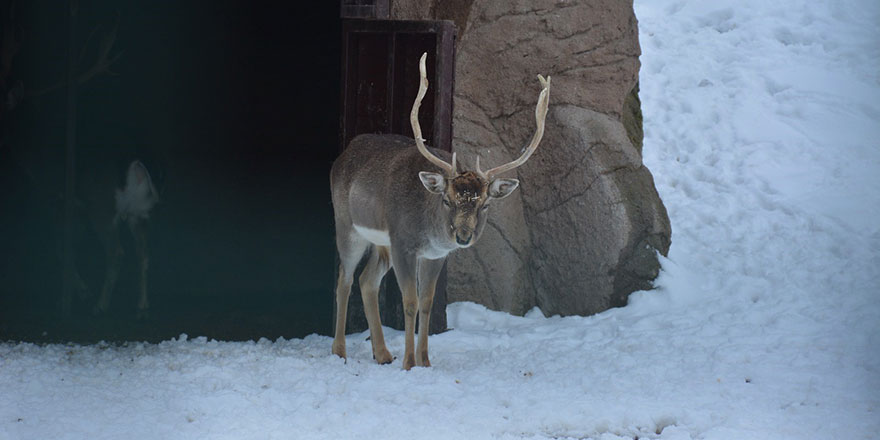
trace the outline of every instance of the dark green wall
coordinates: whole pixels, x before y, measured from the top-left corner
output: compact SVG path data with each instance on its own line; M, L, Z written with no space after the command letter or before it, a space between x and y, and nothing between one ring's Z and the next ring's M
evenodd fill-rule
M0 247L0 340L69 341L165 339L183 333L226 339L291 337L329 331L334 268L332 212L329 195L329 167L337 150L340 25L336 2L310 2L308 8L294 2L175 1L79 1L76 46L83 48L80 64L85 67L96 57L99 43L118 20L118 33L111 54L122 53L109 75L96 76L77 90L77 169L81 177L109 167L121 173L131 158L143 159L162 189L162 201L151 218L150 318L135 321L136 292L133 260L127 259L108 314L95 317L90 313L103 279L103 251L84 216L76 224L77 265L94 296L75 300L71 318L60 316L61 276L60 248L66 111L65 88L33 97L32 93L64 79L67 62L68 22L64 1L39 0L19 3L16 16L23 43L14 61L10 81L21 81L30 94L15 109L3 114L0 154Z

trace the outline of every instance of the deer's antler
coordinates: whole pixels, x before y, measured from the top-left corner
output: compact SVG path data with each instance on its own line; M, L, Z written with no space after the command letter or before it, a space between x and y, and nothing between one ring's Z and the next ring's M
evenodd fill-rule
M93 78L103 74L112 75L117 74L109 69L122 55L123 51L118 52L114 55L110 55L115 43L118 29L119 18L118 13L110 31L105 34L98 43L97 50L97 58L91 66L77 75L74 80L74 86L81 86ZM42 89L33 91L29 95L33 97L44 95L59 89L67 85L67 81L61 81L57 83ZM90 34L86 43L87 45L97 30L97 29ZM82 51L79 58L82 59Z
M452 164L448 163L430 152L425 145L420 126L418 118L419 109L428 87L428 81L426 77L426 61L427 53L423 53L419 61L420 81L419 89L410 114L410 120L417 148L425 158L438 167L444 170L449 176L453 176L457 175L456 168L456 158L453 153Z
M110 58L110 52L114 46L117 35L119 18L118 15L113 25L111 31L104 35L98 45L98 57L96 61L90 68L78 76L78 84L82 84L93 77L103 73L114 75L116 74L109 69L121 56L123 52L121 51Z
M480 168L479 156L476 162L476 172L485 178L490 181L497 175L514 169L525 163L536 149L542 138L544 130L545 120L549 104L550 79L549 75L546 79L542 76L538 74L538 78L543 88L539 96L535 112L536 122L537 128L531 142L519 158L511 162L488 170L484 172Z

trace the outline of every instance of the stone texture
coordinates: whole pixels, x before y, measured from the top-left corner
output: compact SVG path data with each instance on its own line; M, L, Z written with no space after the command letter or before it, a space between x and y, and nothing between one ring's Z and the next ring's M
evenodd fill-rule
M399 20L433 20L435 16L434 12L436 8L436 2L432 1L407 0L403 1L395 0L391 0L390 9L390 14L391 18Z
M639 86L638 82L627 96L624 102L622 121L628 137L639 153L642 153L644 135L643 128L643 116L641 110L641 102L639 96Z
M474 0L444 0L440 1L436 0L429 1L421 0L391 0L390 8L391 10L391 18L399 20L450 20L455 22L459 35L463 35L467 28L468 19L471 11Z
M531 257L537 304L548 314L589 314L625 304L629 292L650 288L659 268L654 250L666 252L669 246L669 225L665 210L653 185L653 179L619 121L609 116L574 106L558 106L553 109L552 133L547 136L548 145L568 146L546 151L540 166L520 170L523 181L541 183L523 186L523 201L533 243Z
M471 166L478 153L486 168L516 158L535 130L534 109L539 89L536 73L552 76L551 107L542 144L528 163L509 175L521 179L521 190L493 207L490 222L481 240L471 249L452 254L449 264L449 301L468 300L520 315L537 304L547 314L589 314L625 304L630 292L649 288L659 269L656 253L667 253L671 234L668 217L655 189L652 176L641 160L641 114L637 85L640 53L636 22L631 1L473 0L455 2L454 8L441 1L400 0L391 5L394 19L454 19L458 26L453 144L463 164Z

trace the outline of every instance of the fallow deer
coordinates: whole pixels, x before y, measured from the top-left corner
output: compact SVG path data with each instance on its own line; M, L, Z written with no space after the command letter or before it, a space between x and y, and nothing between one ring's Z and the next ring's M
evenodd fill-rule
M94 309L95 313L105 312L109 309L110 301L120 269L124 253L120 236L120 229L124 223L131 233L137 266L138 286L138 295L137 314L139 318L146 317L149 307L147 283L147 275L149 264L148 233L148 223L150 212L159 200L158 192L148 171L141 161L133 160L127 168L124 187L115 189L112 200L112 212L110 208L111 187L104 187L103 191L97 190L90 193L102 198L98 200L88 200L91 221L105 249L106 260L105 277L100 297Z
M112 295L115 289L125 253L122 236L124 226L131 234L136 266L138 300L137 305L137 318L144 318L148 315L149 305L147 276L149 265L149 253L148 242L149 220L151 212L159 201L159 193L147 168L139 159L129 162L125 172L125 179L122 188L117 187L117 171L112 167L102 165L91 167L81 180L77 203L103 248L105 256L104 279L99 298L93 308L93 314L101 314L109 310ZM66 274L83 297L89 291L74 265L71 273Z
M549 102L550 78L538 77L542 86L535 112L537 129L530 143L519 158L509 163L484 171L480 169L479 157L474 171L458 170L456 155L425 147L418 119L419 108L428 86L425 64L426 53L419 62L420 86L410 114L414 138L397 135L366 134L355 137L333 165L331 171L331 188L335 219L336 239L340 262L336 293L336 325L332 353L346 358L345 326L348 300L356 266L366 254L368 261L359 278L365 313L369 325L373 356L378 363L387 364L394 360L385 345L378 308L378 291L382 277L393 267L402 295L405 323L405 348L403 368L408 370L414 366L430 366L428 351L429 320L436 282L447 255L456 249L470 247L478 240L485 225L490 204L511 194L519 185L519 180L496 177L520 166L527 161L541 141ZM414 353L414 334L417 311L419 316L418 350Z
M120 270L124 253L120 232L124 223L131 233L138 274L138 317L146 316L149 306L147 286L147 274L149 263L148 238L148 223L149 215L159 197L150 173L140 160L126 161L124 187L118 188L120 169L105 165L113 161L102 155L99 160L81 161L82 172L75 190L61 199L76 210L67 221L71 224L80 223L79 233L83 233L89 226L93 230L105 252L105 267L104 280L99 299L92 309L95 314L107 312ZM80 52L80 58L91 49L97 55L93 62L78 70L72 77L58 80L48 86L26 90L21 80L9 84L12 61L20 49L22 32L16 20L16 1L11 1L8 10L0 14L0 92L4 92L0 98L0 120L23 99L35 100L71 87L75 90L98 77L116 75L110 70L122 55L122 51L114 51L120 18L118 12L111 26L98 26L92 30ZM89 290L71 257L71 264L65 264L63 277L84 298L88 296ZM34 185L40 185L29 167L18 162L19 167ZM61 299L65 315L69 310L70 296ZM64 253L73 253L63 245L59 244L59 256L66 260ZM73 235L72 230L65 230L64 234ZM0 145L6 140L0 135Z

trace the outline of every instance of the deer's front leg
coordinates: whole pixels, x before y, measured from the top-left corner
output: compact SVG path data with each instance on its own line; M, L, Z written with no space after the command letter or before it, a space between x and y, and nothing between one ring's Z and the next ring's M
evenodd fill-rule
M431 367L428 354L428 343L429 325L432 305L436 287L436 283L446 258L442 259L435 260L419 259L418 296L419 322L418 343L416 354L416 366Z
M111 296L115 287L124 253L123 249L119 240L118 231L114 225L108 231L104 240L106 260L105 277L100 297L93 310L94 314L106 313L109 309Z
M148 229L146 224L142 221L135 220L131 218L129 220L129 227L133 237L135 251L139 272L139 297L137 314L138 318L146 318L148 313L149 305L147 286L147 275L149 264L148 239Z
M416 365L415 359L414 346L415 320L418 309L417 276L417 260L415 256L398 255L392 252L393 265L402 296L405 325L405 345L403 367L405 370L409 370Z

